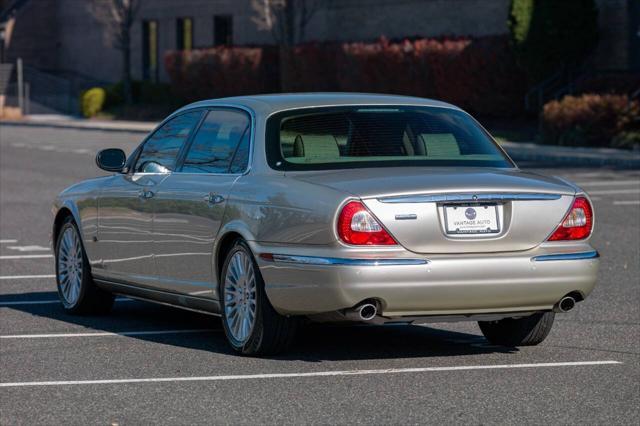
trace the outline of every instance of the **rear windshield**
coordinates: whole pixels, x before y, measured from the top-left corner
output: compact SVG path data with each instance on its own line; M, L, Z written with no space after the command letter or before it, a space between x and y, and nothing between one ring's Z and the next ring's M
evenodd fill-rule
M281 112L270 117L267 124L267 155L270 166L278 170L312 170L407 166L514 167L483 129L466 113L448 108L428 107L359 107L355 106L305 109Z

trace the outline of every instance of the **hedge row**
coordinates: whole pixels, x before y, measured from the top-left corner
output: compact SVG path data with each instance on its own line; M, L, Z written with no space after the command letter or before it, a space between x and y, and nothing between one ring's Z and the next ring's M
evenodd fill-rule
M271 47L220 47L200 50L167 52L164 62L175 94L188 101L206 98L270 92L329 91L352 91L401 94L435 98L451 102L474 113L498 116L511 116L521 112L525 78L515 62L506 37L494 36L482 38L424 39L394 43L382 39L374 43L314 43L299 45L287 51Z
M633 149L640 146L640 102L631 100L627 95L604 94L586 94L579 96L566 96L558 101L552 101L546 104L542 112L540 121L542 142L558 145L577 146L613 147Z

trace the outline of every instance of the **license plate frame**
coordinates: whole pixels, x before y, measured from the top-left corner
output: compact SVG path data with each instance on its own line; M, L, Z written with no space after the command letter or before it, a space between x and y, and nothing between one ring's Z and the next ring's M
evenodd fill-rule
M476 203L474 204L447 204L443 205L445 231L447 235L480 235L497 234L501 232L501 226L499 212L497 203Z

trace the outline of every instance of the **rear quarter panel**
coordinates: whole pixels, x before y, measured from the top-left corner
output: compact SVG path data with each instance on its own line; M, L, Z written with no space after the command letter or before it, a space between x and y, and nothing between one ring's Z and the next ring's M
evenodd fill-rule
M336 241L333 225L338 206L348 197L343 193L333 189L288 178L283 175L244 175L234 185L226 208L224 223L220 233L236 230L250 240L265 243L274 243L298 245L327 245Z

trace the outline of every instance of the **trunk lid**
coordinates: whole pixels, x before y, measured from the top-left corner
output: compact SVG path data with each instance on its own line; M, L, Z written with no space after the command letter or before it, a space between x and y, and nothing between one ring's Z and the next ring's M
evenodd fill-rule
M322 172L287 173L290 177L336 189L361 199L367 207L398 242L407 249L419 253L474 253L528 250L544 242L560 223L570 207L575 194L575 188L561 180L515 169L457 168L378 168L374 169L358 169ZM490 233L452 233L454 207L460 212L486 208L494 211L499 230L492 229Z

